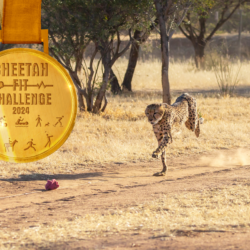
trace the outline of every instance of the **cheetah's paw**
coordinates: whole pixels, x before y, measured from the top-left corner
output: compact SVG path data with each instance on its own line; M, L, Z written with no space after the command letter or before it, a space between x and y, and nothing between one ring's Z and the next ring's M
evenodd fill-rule
M152 155L153 158L159 158L159 153L155 151L154 151Z
M154 173L153 176L165 176L166 174L166 172L156 172L158 173Z

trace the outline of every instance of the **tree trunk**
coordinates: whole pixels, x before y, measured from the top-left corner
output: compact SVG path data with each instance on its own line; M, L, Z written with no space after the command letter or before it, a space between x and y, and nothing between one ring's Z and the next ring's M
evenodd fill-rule
M171 105L171 96L170 91L169 72L169 40L167 36L165 39L162 39L161 37L161 44L162 62L162 79L163 97L163 103L167 103L167 104Z
M121 88L119 84L118 80L112 69L110 71L110 75L109 80L110 78L111 92L114 94L119 94L121 92Z
M97 113L100 112L103 99L105 95L106 90L108 85L110 73L111 68L110 64L111 60L111 52L108 48L106 52L103 48L103 51L101 51L102 58L102 62L104 67L103 82L101 86L97 95L93 109L93 113Z
M91 112L93 108L93 95L92 91L87 93L87 98L84 99L86 99L87 109L88 112Z
M167 36L166 27L163 10L159 0L154 0L155 5L159 22L160 29L161 43L162 64L162 78L163 98L163 103L171 104L170 84L169 79L169 37Z
M205 48L198 45L198 46L195 47L195 63L197 68L200 69L204 69L205 66L204 51Z
M138 30L136 30L134 34L134 39L130 52L128 67L127 68L124 79L122 84L123 90L132 91L132 80L134 72L137 62L139 54L139 50L140 46L139 39L141 38L141 34L142 32Z
M85 110L85 105L84 103L82 94L77 87L76 88L76 90L78 102L78 108L80 111ZM80 85L79 86L80 81L77 75L77 73L73 72L69 72L72 80L75 86L78 86L80 87L78 88L81 88Z
M193 42L193 43L195 54L195 62L197 69L204 69L205 67L205 49L206 43L204 42L198 41L197 41Z
M76 89L78 101L78 105L79 111L84 111L85 110L84 99L83 101L83 96L80 92L80 91L77 90L79 89Z

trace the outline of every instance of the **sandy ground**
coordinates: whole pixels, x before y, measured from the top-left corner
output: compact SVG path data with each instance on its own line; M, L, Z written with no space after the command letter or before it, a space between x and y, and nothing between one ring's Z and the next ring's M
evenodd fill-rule
M0 179L0 220L1 230L10 231L18 231L22 228L29 228L41 224L45 225L58 220L66 219L91 213L99 213L104 214L116 209L130 207L142 202L146 202L163 195L198 190L204 190L210 188L232 185L239 180L249 178L250 165L241 166L227 164L213 167L200 162L201 155L193 156L169 159L169 171L165 177L156 177L151 175L161 170L161 162L156 160L152 162L114 163L101 166L93 166L84 172L66 175L27 175L14 179ZM175 236L171 237L164 235L152 236L152 233L145 231L139 233L132 231L105 237L86 240L75 240L56 244L47 248L39 248L39 246L29 246L29 248L38 249L138 249L250 249L250 231L243 229L232 231L177 231ZM44 187L47 179L57 179L60 185L59 189L52 191L45 191ZM236 150L220 150L225 157L235 154ZM214 153L202 155L214 159Z

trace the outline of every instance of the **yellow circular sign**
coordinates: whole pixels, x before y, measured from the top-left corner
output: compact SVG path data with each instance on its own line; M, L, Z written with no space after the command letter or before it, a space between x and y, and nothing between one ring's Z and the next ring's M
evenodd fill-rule
M0 159L12 162L29 162L41 159L49 155L58 149L63 144L70 134L74 126L77 110L77 99L74 85L66 70L54 59L48 55L38 51L29 49L10 49L0 53Z

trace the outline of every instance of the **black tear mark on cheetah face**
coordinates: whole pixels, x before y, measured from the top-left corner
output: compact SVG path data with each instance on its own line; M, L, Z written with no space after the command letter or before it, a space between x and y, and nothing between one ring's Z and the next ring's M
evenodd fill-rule
M152 104L148 106L147 105L147 109L146 107L145 113L147 117L149 122L153 125L157 124L163 117L164 113L164 109L162 105L163 104Z

